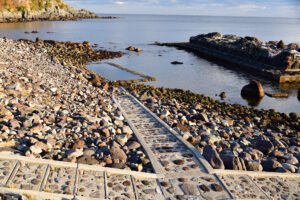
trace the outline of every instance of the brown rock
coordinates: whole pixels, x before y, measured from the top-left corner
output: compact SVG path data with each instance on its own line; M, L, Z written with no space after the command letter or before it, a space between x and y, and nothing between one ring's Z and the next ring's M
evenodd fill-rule
M161 185L164 187L170 187L170 184L167 182L163 181L162 183L161 181Z
M260 82L256 80L251 80L249 84L243 87L241 93L242 96L247 98L248 97L255 97L259 98L263 97L265 93L264 94L264 90L261 83Z
M84 147L85 146L85 142L83 140L79 140L75 142L72 148L75 149L79 149Z
M184 160L180 159L173 161L176 165L182 165L186 162Z
M224 164L222 160L216 150L212 145L206 145L203 150L203 155L206 159L211 165L213 168L218 169L225 169Z
M114 159L119 159L121 161L126 162L127 158L127 157L125 153L122 149L115 147L113 147L110 151L111 157L114 161Z
M212 189L215 191L219 192L223 191L223 189L220 185L215 183L216 184L211 184Z
M101 135L105 137L110 137L110 133L108 128L103 128L101 131Z

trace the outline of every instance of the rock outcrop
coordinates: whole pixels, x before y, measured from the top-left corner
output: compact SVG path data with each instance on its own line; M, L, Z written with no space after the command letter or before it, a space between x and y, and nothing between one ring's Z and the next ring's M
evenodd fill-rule
M64 1L48 0L40 0L36 2L27 0L16 3L6 0L4 6L0 5L0 23L15 22L19 22L42 21L48 21L69 20L73 20L89 18L100 18L96 14L85 9L78 10L68 5Z
M213 33L203 34L195 36L190 38L190 43L218 51L226 53L232 55L238 56L249 61L249 63L255 62L263 64L269 66L270 69L274 68L283 71L300 71L300 52L299 45L295 43L292 43L286 46L282 40L278 42L277 41L263 42L256 38L248 36L244 37L233 35L223 35L219 33L215 32Z

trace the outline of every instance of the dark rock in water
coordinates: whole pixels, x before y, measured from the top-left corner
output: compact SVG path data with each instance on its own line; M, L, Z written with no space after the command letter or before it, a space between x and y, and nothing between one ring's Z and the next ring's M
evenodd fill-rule
M36 43L40 42L40 43L44 41L40 38L38 36L36 39Z
M221 92L219 96L223 99L227 98L226 97L226 93L225 92Z
M254 148L259 150L265 154L269 155L274 149L274 147L272 143L273 142L267 141L269 140L260 139L262 140L258 140L255 144Z
M126 50L133 51L135 50L135 47L131 46L130 46L126 48Z
M289 114L289 115L291 119L296 121L299 117L297 113L292 112L292 113Z
M286 49L286 46L282 40L281 39L277 45L277 48L284 49Z
M130 46L125 49L129 51L141 52L143 50L132 46Z
M300 90L299 88L297 98L299 102L300 100Z
M35 34L40 32L38 30L34 30L30 33L34 33Z
M264 96L264 90L261 83L260 82L256 80L252 80L251 82L250 80L250 83L242 88L241 95L244 97L257 97L259 98Z
M180 65L184 63L182 62L176 61L174 61L172 62L170 63L174 65Z
M225 169L224 164L222 160L214 147L210 145L206 145L203 150L203 155L206 159L211 165L213 168L218 169Z

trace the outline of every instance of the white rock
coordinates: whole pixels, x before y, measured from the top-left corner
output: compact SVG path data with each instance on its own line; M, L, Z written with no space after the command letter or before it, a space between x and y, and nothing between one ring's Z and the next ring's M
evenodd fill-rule
M132 134L133 132L129 126L124 126L122 130L124 134Z
M117 142L122 146L123 146L127 143L128 139L126 135L124 134L122 135L117 135L116 138Z
M75 158L79 157L83 155L83 150L81 149L74 149L67 151L67 156L68 158L75 157Z
M38 154L42 153L42 149L39 147L35 145L31 145L33 146L30 146L30 151L34 154Z

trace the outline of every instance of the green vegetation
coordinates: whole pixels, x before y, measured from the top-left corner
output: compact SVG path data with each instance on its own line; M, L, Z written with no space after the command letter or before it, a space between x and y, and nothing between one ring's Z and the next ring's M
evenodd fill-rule
M69 7L67 4L65 4L63 0L26 0L18 1L20 3L16 3L17 1L15 0L0 0L0 12L3 11L15 12L32 11L36 11L43 10L47 8L52 8L50 7L56 6L60 8L61 9L65 9Z
M38 6L39 5L32 5L30 10L32 11L36 11L40 10Z
M27 10L26 6L19 6L18 8L17 6L17 11L21 12L26 11L27 11Z
M46 0L46 8L48 8L52 7L52 3L51 0Z

